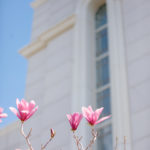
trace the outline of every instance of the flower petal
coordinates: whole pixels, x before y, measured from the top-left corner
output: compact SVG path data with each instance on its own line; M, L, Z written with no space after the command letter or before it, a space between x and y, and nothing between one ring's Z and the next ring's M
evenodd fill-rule
M23 110L28 110L29 103L23 99L21 100L21 104L23 108Z
M6 118L8 115L6 113L2 113L1 115L0 113L0 118Z
M94 112L91 113L88 108L84 107L82 107L82 113L84 117L85 117L88 122L90 122L92 118L92 113Z
M13 107L9 107L9 108L20 120L20 116L17 110Z
M17 97L16 102L17 108L19 108L19 106L20 102L18 98Z
M96 119L97 121L102 112L104 108L105 107L102 107L98 109L94 112Z
M105 120L110 118L112 116L106 116L104 117L103 117L96 122L95 124L97 124L103 122Z
M72 115L68 114L66 115L69 121L71 120L71 116Z
M37 105L33 110L32 108L32 111L30 113L24 121L26 121L28 119L37 111L38 107Z
M88 110L91 112L94 112L91 106L88 106Z
M28 107L29 112L33 111L31 110L34 109L35 105L35 101L32 100L29 104L29 109Z
M27 120L28 114L29 116L29 111L27 110L22 110L24 111L20 111L20 117L22 121L23 121Z

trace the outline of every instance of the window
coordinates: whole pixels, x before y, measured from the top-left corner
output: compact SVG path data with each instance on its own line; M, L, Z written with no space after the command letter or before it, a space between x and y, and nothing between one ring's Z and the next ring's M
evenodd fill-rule
M109 52L107 26L107 21L106 4L100 6L95 15L95 23L96 47L95 59L96 73L96 86L95 84L96 92L96 104L98 108L103 106L104 108L104 112L103 110L102 116L110 115L111 113L111 98L110 94L111 90L110 83L109 62ZM110 119L100 124L98 128L99 134L97 144L97 149L100 150L112 150L112 132L111 117Z
M123 25L122 2L118 0L80 0L78 4L75 28L74 44L73 59L74 57L73 70L73 92L72 94L73 102L72 106L73 110L80 109L81 106L87 106L93 104L93 106L98 107L102 105L105 107L103 114L104 115L112 113L111 119L107 120L103 123L96 126L100 132L97 142L99 144L95 144L98 150L103 150L104 148L108 150L112 150L116 143L115 138L118 137L122 140L125 135L128 141L127 148L128 150L132 150L131 131L129 104L127 77L126 57L125 56L126 51L125 46ZM88 139L90 138L87 133L87 129L82 125L80 129L81 134ZM121 149L121 144L118 144L118 149ZM102 5L106 2L107 5ZM74 146L74 150L77 148ZM107 8L107 14L106 11L106 6Z

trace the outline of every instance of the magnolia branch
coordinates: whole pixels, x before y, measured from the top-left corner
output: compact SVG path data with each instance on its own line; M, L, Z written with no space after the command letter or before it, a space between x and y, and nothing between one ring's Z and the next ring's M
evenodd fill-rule
M41 150L44 150L54 137L56 133L53 129L50 129L50 133L51 135L49 139L45 144L44 147L42 144L41 146Z
M92 138L90 141L89 145L87 146L85 150L88 150L94 143L96 139L97 135L97 131L94 130L94 127L91 132L93 137Z
M83 150L83 147L80 141L81 141L82 137L82 135L79 139L78 135L77 137L73 131L74 136L73 134L73 138L75 139L78 150Z
M25 134L23 128L23 122L21 122L21 127L20 131L23 136L26 140L26 142L29 148L29 150L33 150L32 146L29 140L30 135L31 137L32 127L30 130L27 136Z
M116 137L116 141L115 150L117 150L118 144L118 137Z
M124 136L124 150L126 150L126 136Z

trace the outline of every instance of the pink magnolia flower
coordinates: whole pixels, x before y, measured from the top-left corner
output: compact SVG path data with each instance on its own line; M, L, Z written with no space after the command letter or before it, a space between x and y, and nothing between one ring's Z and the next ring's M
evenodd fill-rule
M83 115L86 119L91 126L92 124L92 126L102 122L107 119L111 117L110 116L106 116L101 118L98 120L98 119L104 108L102 107L98 109L94 112L91 106L88 106L88 108L84 107L82 107L82 111Z
M29 103L23 99L20 101L18 100L20 99L16 99L16 103L18 111L13 107L9 107L10 110L23 122L30 118L37 110L38 108L38 106L35 107L35 102L33 100Z
M0 124L2 122L1 118L6 118L8 115L5 113L3 113L3 108L0 107Z
M73 114L67 114L67 117L71 126L73 132L74 131L77 129L77 128L83 116L81 115L83 114L80 114L77 112Z

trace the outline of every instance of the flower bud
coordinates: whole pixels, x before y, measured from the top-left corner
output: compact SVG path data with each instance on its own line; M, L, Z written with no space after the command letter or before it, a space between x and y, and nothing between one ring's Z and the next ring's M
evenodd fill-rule
M51 138L53 138L55 136L56 132L51 128L50 130L51 134Z

